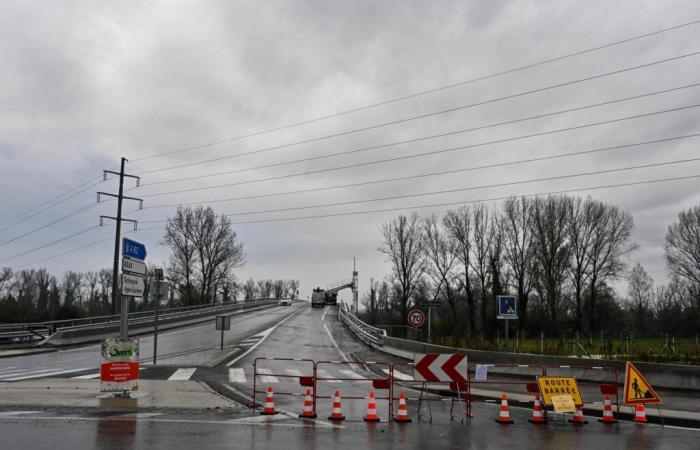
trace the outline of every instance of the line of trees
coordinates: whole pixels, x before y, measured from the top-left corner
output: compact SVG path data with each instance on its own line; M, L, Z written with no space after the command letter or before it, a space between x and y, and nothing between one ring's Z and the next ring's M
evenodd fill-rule
M518 297L518 328L527 334L534 335L542 331L551 337L567 333L591 334L600 332L627 331L644 334L666 332L695 335L700 321L700 206L680 214L678 222L669 226L665 246L667 266L672 278L668 285L654 287L653 281L639 264L628 272L627 263L636 246L631 240L633 221L631 215L615 206L594 199L559 195L535 198L513 197L506 200L498 208L477 204L448 211L444 216L401 215L381 226L382 243L378 249L391 265L391 274L382 282L371 280L369 291L363 297L366 317L373 323L404 325L408 307L439 301L443 307L438 313L437 332L447 336L494 337L497 328L496 295L513 294ZM626 278L629 282L627 296L617 294L612 286Z

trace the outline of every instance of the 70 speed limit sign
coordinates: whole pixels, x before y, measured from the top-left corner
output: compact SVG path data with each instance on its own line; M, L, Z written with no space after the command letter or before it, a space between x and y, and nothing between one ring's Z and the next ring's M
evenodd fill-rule
M422 310L418 309L413 309L408 312L407 318L409 325L410 325L416 328L420 328L424 324L426 319L425 314Z

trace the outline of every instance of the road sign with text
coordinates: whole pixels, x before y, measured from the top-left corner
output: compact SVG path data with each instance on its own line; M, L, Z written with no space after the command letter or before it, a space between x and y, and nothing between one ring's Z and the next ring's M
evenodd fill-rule
M141 243L131 240L127 238L123 238L122 243L122 256L123 256L143 261L146 257L147 253L145 245Z
M571 396L575 404L579 406L583 405L583 402L577 382L574 377L552 376L538 376L537 379L538 386L543 399L543 404L547 406L553 406L553 397L560 396Z
M147 269L146 264L141 261L132 259L123 256L122 261L122 271L125 272L136 275L145 275Z
M415 328L420 328L424 324L426 319L425 314L422 310L418 309L412 309L407 313L408 323Z
M136 297L142 297L144 293L145 287L144 278L140 276L131 275L123 273L122 276L122 282L121 291L122 295Z
M452 382L465 383L468 379L468 363L466 355L448 354L414 354L414 381L439 382Z

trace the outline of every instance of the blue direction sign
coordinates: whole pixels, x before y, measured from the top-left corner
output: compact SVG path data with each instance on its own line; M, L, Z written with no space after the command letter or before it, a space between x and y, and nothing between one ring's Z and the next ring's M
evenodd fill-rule
M145 245L127 238L123 238L122 252L122 256L123 256L139 260L145 260L147 253Z

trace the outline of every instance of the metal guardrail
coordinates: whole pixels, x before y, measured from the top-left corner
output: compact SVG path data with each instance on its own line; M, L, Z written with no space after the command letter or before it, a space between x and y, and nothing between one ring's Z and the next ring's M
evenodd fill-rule
M386 337L386 331L382 329L371 326L362 321L349 311L345 305L346 304L341 303L338 312L338 319L349 327L354 334L361 340L369 345L373 345L382 346L384 342L384 337Z
M30 342L44 338L59 331L94 329L98 329L119 324L120 315L109 315L84 318L19 324L0 324L0 343L15 342ZM219 312L235 310L256 304L265 304L278 301L275 299L260 299L250 302L236 303L230 302L211 305L210 304L161 309L159 313L159 320L178 319L184 320L194 317L213 314ZM154 320L155 311L143 311L129 314L129 326L137 326L141 324L146 324Z

